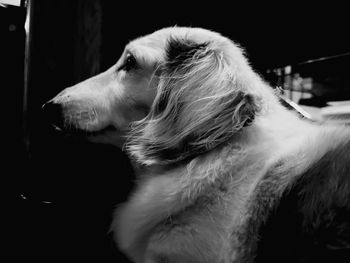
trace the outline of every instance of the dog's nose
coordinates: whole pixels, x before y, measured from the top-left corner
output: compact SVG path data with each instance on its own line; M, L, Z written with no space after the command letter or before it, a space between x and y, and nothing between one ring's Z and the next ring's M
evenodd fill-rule
M51 125L55 128L59 130L63 129L64 123L64 119L62 105L60 104L49 101L42 106L42 111L45 122L46 122Z

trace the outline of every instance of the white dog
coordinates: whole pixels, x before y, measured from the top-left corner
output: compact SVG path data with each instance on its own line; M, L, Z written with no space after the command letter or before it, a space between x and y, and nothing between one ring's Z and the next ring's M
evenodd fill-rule
M241 49L233 42L217 33L205 29L173 27L163 29L129 43L118 62L104 73L66 89L44 106L51 115L55 126L68 132L82 131L93 141L111 143L125 148L140 172L138 186L128 202L117 208L112 228L118 245L134 262L209 262L249 262L266 260L274 262L312 262L329 257L335 259L350 248L350 129L340 126L322 125L303 120L283 107L274 91L251 68Z

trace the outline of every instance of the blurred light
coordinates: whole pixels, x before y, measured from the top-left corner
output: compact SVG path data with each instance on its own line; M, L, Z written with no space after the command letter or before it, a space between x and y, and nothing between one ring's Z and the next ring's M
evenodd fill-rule
M9 27L9 31L12 32L16 31L16 25L12 24L10 24Z
M21 0L0 0L0 5L6 7L3 5L8 5L21 6Z

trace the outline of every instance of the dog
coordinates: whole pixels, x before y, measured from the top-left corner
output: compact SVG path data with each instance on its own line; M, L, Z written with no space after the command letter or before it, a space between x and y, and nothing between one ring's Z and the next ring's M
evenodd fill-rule
M117 63L103 73L64 90L43 106L56 129L85 136L91 141L113 144L124 149L133 161L138 175L137 187L126 203L118 206L111 227L119 248L134 262L269 262L319 262L325 260L341 262L350 250L350 129L345 126L314 122L303 119L280 104L278 92L268 85L251 67L242 48L231 40L218 33L201 28L169 27L136 39L127 44L123 53Z

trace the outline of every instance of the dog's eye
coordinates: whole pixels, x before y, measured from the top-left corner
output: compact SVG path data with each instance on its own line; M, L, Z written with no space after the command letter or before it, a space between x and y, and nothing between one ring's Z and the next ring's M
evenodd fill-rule
M135 57L130 53L129 52L126 56L125 62L123 64L119 69L120 70L131 71L129 70L133 69L137 68L137 62Z

